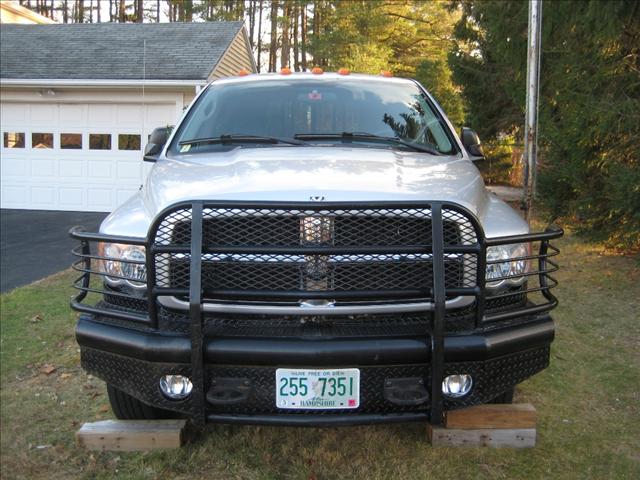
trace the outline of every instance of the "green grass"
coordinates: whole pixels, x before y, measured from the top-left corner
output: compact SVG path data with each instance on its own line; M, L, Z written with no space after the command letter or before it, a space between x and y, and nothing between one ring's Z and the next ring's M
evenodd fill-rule
M403 478L591 478L640 479L640 269L638 258L603 255L601 247L585 244L569 235L559 243L562 249L559 293L561 304L555 313L557 328L550 368L519 386L516 400L531 402L539 409L538 446L532 450L431 448L427 443L424 425L353 427L338 429L210 426L181 450L145 454L90 453L75 448L74 433L82 422L112 417L102 382L85 374L79 367L79 352L73 336L75 316L67 307L72 273L65 272L1 296L1 448L2 478L155 478L244 478L248 479ZM57 369L48 375L40 371L45 363Z

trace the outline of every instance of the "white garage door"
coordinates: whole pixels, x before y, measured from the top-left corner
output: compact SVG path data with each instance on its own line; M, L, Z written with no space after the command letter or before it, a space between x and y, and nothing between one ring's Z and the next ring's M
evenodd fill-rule
M150 166L142 161L142 152L148 135L155 127L174 124L176 120L176 104L125 104L3 103L2 108L1 131L1 208L94 211L104 212L111 211L138 190Z

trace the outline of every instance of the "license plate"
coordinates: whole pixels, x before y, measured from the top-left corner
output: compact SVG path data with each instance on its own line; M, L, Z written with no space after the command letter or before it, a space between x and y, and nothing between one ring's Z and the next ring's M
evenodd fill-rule
M344 369L285 369L281 368L276 370L276 407L284 409L354 409L359 407L360 400L359 389L359 369L354 368Z

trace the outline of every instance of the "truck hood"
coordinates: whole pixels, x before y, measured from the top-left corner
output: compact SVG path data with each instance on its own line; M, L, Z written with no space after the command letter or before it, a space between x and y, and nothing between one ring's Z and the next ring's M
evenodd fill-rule
M456 157L435 156L418 152L406 152L388 149L355 147L286 147L238 148L222 153L217 152L210 156L194 155L160 161L152 169L146 186L145 205L151 215L178 201L198 199L218 199L288 201L309 201L311 197L323 197L327 201L445 200L457 202L478 214L484 203L486 193L482 179L477 169L470 161Z
M178 158L163 159L153 165L144 188L112 213L101 225L100 232L109 234L145 237L152 219L165 208L178 202L199 199L207 200L306 201L316 197L329 201L360 201L437 200L458 203L473 212L480 220L488 237L526 233L529 227L513 210L486 190L480 173L470 161L462 158L378 148L321 146L307 147L236 148L226 152L216 152L209 155L183 155Z

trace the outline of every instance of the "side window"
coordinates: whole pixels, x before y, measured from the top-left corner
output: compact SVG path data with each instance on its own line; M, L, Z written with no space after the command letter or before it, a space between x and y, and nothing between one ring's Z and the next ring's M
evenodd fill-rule
M89 134L89 150L111 150L111 134Z
M136 134L118 134L118 150L141 150L141 136Z
M53 149L53 133L32 133L32 148L37 149Z
M82 149L82 134L78 133L60 133L60 149Z
M4 139L3 144L4 148L10 149L21 148L25 148L25 134L18 132L4 132L3 139Z
M420 141L436 146L439 151L444 152L449 152L453 150L453 147L440 121L433 110L428 105L423 97L419 97L420 107L424 112L422 129L424 133L424 138L421 138Z

